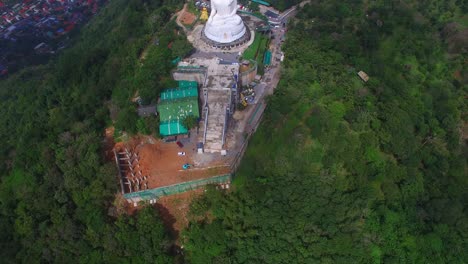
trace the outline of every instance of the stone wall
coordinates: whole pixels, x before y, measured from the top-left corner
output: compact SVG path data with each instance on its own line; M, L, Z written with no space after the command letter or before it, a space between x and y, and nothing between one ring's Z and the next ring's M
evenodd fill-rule
M197 69L177 69L172 72L173 79L175 80L179 80L196 81L199 85L202 88L206 80L206 69L204 68L199 68Z
M241 86L245 86L255 80L255 76L257 75L257 64L255 61L251 61L250 68L246 71L240 73L240 76Z

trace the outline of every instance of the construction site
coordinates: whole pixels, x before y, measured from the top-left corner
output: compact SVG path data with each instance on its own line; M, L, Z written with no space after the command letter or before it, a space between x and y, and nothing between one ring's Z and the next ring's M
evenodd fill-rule
M122 194L127 201L137 206L139 201L148 201L153 204L161 197L172 194L180 193L198 188L203 185L212 184L229 184L231 171L229 165L222 160L207 160L201 163L196 160L195 145L189 138L178 141L185 145L181 148L175 142L167 143L147 136L130 139L130 141L123 143L117 143L114 148L114 154L115 160L119 173L119 180Z
M246 145L246 138L242 136L246 127L245 123L249 120L236 112L236 105L239 101L240 92L239 88L241 81L238 63L226 63L217 58L208 59L200 58L190 58L179 63L178 67L173 71L173 76L177 81L178 87L164 89L160 94L157 107L160 119L159 130L164 139L156 139L150 136L140 136L115 144L113 148L113 154L118 171L118 178L122 195L132 206L137 207L140 202L145 201L154 204L165 196L184 193L211 184L217 185L220 189L229 189L232 175L239 163ZM184 119L189 116L197 118L198 126L192 129L187 129L184 125ZM253 108L244 113L253 112Z
M249 139L258 126L265 108L264 95L273 92L268 89L275 86L279 80L278 65L273 65L271 48L263 32L265 23L258 17L243 14L243 19L252 36L249 42L231 49L221 51L211 47L201 40L200 31L204 25L195 23L193 29L184 31L196 50L189 57L178 61L172 72L172 77L178 85L172 87L168 87L160 92L156 105L141 107L141 114L156 114L159 119L159 134L163 139L157 139L151 136L138 136L113 144L113 149L107 154L113 156L118 170L118 180L122 196L126 203L127 212L132 212L143 202L157 205L162 216L174 232L183 229L188 222L186 217L191 200L203 194L204 186L213 185L218 189L232 189L231 180L240 163L248 144ZM189 117L197 121L194 127L187 127ZM189 17L185 8L179 14L180 18ZM260 64L263 77L259 75Z
M227 63L217 58L190 58L180 62L178 66L173 72L173 76L179 85L175 88L168 88L163 90L160 95L157 107L160 119L159 130L163 140L158 140L148 136L133 138L126 142L117 143L113 150L116 164L119 171L119 180L122 194L127 201L137 206L139 201L148 201L153 204L162 197L195 189L208 184L216 184L223 188L229 188L231 177L235 163L239 161L240 154L239 150L244 142L238 141L243 131L236 129L238 123L234 117L240 94L239 88L241 81L238 63ZM190 130L185 127L183 122L189 115L198 119L198 126Z

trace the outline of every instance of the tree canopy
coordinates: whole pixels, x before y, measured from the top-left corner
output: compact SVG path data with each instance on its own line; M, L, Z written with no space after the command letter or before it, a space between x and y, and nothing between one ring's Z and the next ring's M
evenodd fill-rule
M441 12L428 10L439 1L414 1L415 5L385 1L319 1L311 1L290 25L285 48L285 63L279 86L269 100L263 122L253 137L234 181L234 192L226 194L214 193L205 196L192 205L192 222L185 236L188 259L193 263L462 263L468 262L467 186L465 153L467 148L461 134L462 116L466 111L466 86L454 80L454 73L466 68L462 54L447 56L444 41L438 34ZM366 84L356 75L361 69L370 75L370 80Z
M85 27L74 41L74 45L49 64L27 68L0 82L0 132L3 142L0 152L0 230L0 256L3 263L121 263L125 262L144 263L152 262L171 263L173 258L168 253L172 242L154 208L147 208L130 217L116 213L116 206L112 202L117 192L115 165L105 160L102 142L105 127L116 120L116 127L133 133L139 129L134 104L130 101L138 91L147 99L154 99L170 69L170 61L188 50L185 44L177 44L174 55L168 45L170 41L181 42L185 38L176 34L177 29L174 23L169 21L176 8L181 8L183 1L173 0L162 1L119 0L111 2ZM152 37L161 37L160 46L153 45ZM115 120L111 120L109 108L116 112ZM145 60L141 58L144 50L149 50Z
M458 26L467 12L467 5L460 0L388 1L312 1L299 12L297 18L289 23L281 82L271 97L262 122L252 139L234 180L233 192L223 192L212 187L191 206L190 225L180 238L184 247L183 258L172 258L171 249L173 242L154 207L146 207L130 216L123 213L113 201L117 192L114 163L105 161L102 140L105 127L112 124L130 133L155 133L156 119L136 118L134 98L140 96L145 104L151 103L162 87L171 87L168 76L172 60L190 52L190 46L170 18L183 0L116 0L110 2L81 32L74 45L48 64L27 68L0 82L0 134L3 143L0 152L0 257L4 263L172 263L177 262L197 263L466 263L468 243L466 155L466 67L466 55ZM356 73L363 70L371 77L364 83Z

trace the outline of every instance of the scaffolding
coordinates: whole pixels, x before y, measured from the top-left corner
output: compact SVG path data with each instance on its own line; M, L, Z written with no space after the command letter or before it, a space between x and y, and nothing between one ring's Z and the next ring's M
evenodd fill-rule
M143 175L140 167L139 160L139 155L135 152L126 147L120 150L114 150L115 159L119 174L121 189L123 194L127 193L136 192L148 189L148 179L147 175Z

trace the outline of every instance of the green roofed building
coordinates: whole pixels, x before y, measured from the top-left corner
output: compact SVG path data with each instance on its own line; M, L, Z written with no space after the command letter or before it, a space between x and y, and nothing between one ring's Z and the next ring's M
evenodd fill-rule
M160 118L160 134L163 136L173 136L183 134L187 134L188 132L187 128L183 126L182 121L188 116L200 117L198 102L198 91L197 82L187 81L178 81L179 87L180 88L166 89L161 92L160 101L157 107Z
M165 136L170 136L174 135L187 134L188 132L187 128L186 128L177 120L173 121L171 121L161 122L159 127L160 133L160 135Z
M158 106L158 110L160 117L161 122L166 121L179 120L183 120L187 116L191 115L198 118L199 116L198 101L198 97L193 97L187 98L177 100L165 101L161 101Z
M160 95L161 101L172 100L180 99L190 97L197 97L198 99L198 90L196 86L194 87L177 88L171 89L166 89L162 91Z
M193 81L180 80L179 82L178 80L178 84L179 88L186 88L190 87L193 88L197 88L198 86L197 87L197 82Z

